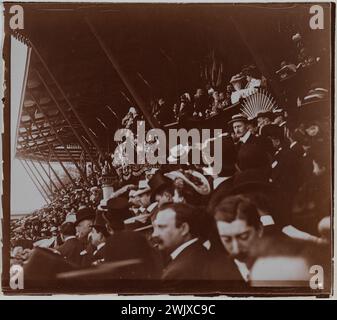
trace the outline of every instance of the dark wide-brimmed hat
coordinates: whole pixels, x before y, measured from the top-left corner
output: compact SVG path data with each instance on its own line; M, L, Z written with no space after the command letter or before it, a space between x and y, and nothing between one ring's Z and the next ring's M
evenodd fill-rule
M250 193L261 192L265 193L274 191L275 189L273 185L269 180L268 170L258 169L251 169L240 172L238 172L234 175L232 188L228 194L232 195L244 193Z
M271 120L273 120L275 117L274 112L273 114L272 110L263 110L265 111L261 111L257 113L256 118L256 119L260 117L269 118Z
M76 231L75 224L72 222L65 221L60 227L60 233L66 236L72 236L76 235Z
M155 195L162 190L168 187L171 187L173 184L172 180L166 177L161 173L157 171L149 181L148 183L151 189L151 202L155 202Z
M273 124L268 124L262 127L260 132L262 137L269 137L276 138L282 140L284 137L284 130L280 126Z
M79 224L81 221L86 220L94 220L95 217L95 213L92 209L87 207L83 207L77 211L76 216L75 226Z
M115 197L117 198L112 198L107 201L106 206L106 210L102 212L104 220L110 225L113 229L120 230L124 228L124 224L123 221L130 215L129 210L129 206L128 199L124 197Z

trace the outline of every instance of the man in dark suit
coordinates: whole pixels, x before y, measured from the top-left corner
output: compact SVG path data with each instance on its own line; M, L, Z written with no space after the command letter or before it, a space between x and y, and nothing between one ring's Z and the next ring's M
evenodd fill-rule
M95 249L90 255L86 255L84 259L86 261L82 261L82 265L87 265L85 266L93 265L97 265L104 262L104 249L106 241L109 235L105 225L106 223L103 217L103 212L97 209L95 220L92 226L92 230L90 234L90 238L91 242Z
M83 244L80 240L76 238L76 231L74 223L70 222L65 222L67 223L62 224L60 228L61 237L64 242L61 246L57 247L56 250L61 253L62 256L69 262L77 266L81 266L81 258L80 253L84 248L83 249Z
M164 288L168 289L188 291L193 289L197 285L201 283L189 282L188 285L184 284L183 280L202 280L207 278L206 270L208 255L208 251L202 244L200 240L200 216L196 208L186 204L177 203L175 204L167 204L160 208L153 223L154 229L152 236L158 245L158 249L163 251L169 255L169 261L162 274L162 280L167 281Z
M271 140L274 148L274 152L271 167L271 178L273 183L278 189L282 200L279 204L282 206L283 216L288 215L287 219L283 220L289 220L293 201L298 193L301 186L305 180L302 176L304 171L307 171L307 166L304 160L303 156L298 148L299 144L297 142L288 144L284 136L282 128L271 124L263 127L261 131L262 136L266 137Z
M241 275L241 278L247 283L249 280L250 272L250 268L253 262L251 259L250 249L263 235L263 228L257 208L250 199L242 195L235 195L224 198L214 209L213 214L216 222L218 233L224 248L233 262L234 262ZM213 267L214 273L212 277L214 279L228 279L228 277L225 273L225 267L222 272L218 264L218 267Z
M252 143L256 142L256 137L249 129L249 121L245 115L241 114L235 114L237 115L233 115L231 119L228 123L229 128L233 131L234 135L234 139L238 146L245 143Z
M90 259L88 257L92 254L94 250L93 246L89 240L89 235L92 230L92 226L95 218L95 214L94 210L89 207L82 207L77 211L76 216L75 226L76 230L76 235L78 239L82 244L83 248L80 254L82 262L81 261L82 266L87 266Z

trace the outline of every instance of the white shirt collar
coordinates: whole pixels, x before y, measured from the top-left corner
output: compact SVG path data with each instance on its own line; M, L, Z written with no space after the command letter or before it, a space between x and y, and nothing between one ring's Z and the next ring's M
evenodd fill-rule
M97 251L104 246L105 246L105 242L102 243L101 243L98 245L97 246L96 252Z
M290 149L294 147L297 143L297 141L295 141L290 144Z
M147 208L147 211L151 213L157 206L158 204L158 202L153 202L155 203L151 203Z
M241 142L246 143L246 142L250 136L251 135L251 131L249 129L245 134L244 136L239 139Z
M75 236L67 236L66 238L65 236L65 241L72 239L75 239L77 237Z
M191 245L197 241L198 241L198 238L194 238L186 242L181 245L170 254L170 255L173 261L185 248L186 248Z
M246 264L246 263L240 261L236 259L234 259L234 261L237 266L240 273L245 281L248 282L249 280L249 276L250 272Z
M276 149L275 155L279 154L282 150L282 147L280 147L277 151Z
M101 243L97 246L96 250L93 252L93 255L96 255L99 249L105 246L105 242Z
M214 190L223 182L231 178L231 176L227 177L218 177L213 180L213 188Z

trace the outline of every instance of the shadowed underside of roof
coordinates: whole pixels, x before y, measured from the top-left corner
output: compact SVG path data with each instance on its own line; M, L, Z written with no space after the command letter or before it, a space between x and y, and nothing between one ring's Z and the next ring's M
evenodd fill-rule
M187 91L193 92L198 86L204 85L200 76L200 68L210 50L216 50L226 65L226 82L245 64L255 63L252 52L240 35L241 30L256 44L257 53L264 62L264 66L271 76L274 72L273 68L284 58L285 47L289 45L289 37L295 29L283 27L297 21L300 26L303 19L307 19L308 6L292 6L291 15L284 5L276 5L280 10L271 10L262 5L257 8L246 5L141 5L50 4L23 4L25 19L25 28L19 33L32 49L23 104L20 111L17 135L16 157L46 161L79 161L84 150L87 159L96 158L100 152L112 151L114 147L113 136L130 106L137 106L137 103L102 48L90 25L94 28L130 82L150 113L150 101L163 96L169 101ZM281 34L285 41L279 41Z

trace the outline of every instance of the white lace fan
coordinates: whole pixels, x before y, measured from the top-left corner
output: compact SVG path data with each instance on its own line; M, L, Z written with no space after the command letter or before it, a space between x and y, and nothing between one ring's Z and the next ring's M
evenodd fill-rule
M271 112L275 109L277 108L275 100L271 95L270 93L263 89L259 89L259 90L245 98L242 104L241 112L245 115L247 116L248 120L251 120L256 118L259 113L267 112Z

